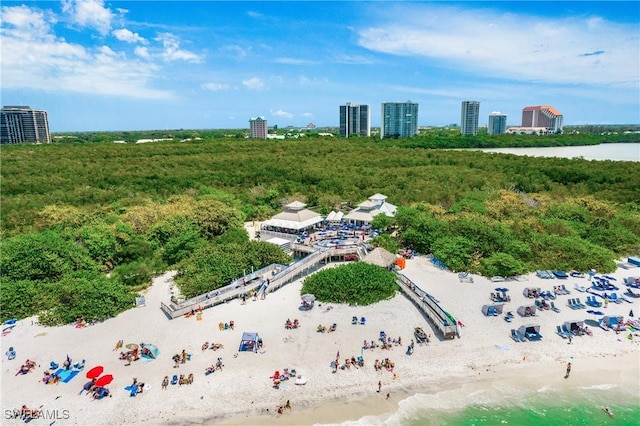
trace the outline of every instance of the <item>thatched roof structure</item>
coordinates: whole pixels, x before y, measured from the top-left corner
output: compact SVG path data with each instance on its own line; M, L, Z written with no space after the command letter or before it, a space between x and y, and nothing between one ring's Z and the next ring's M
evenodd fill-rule
M391 266L395 263L396 259L395 255L382 248L378 247L373 250L364 257L363 261L367 263L376 265L387 268Z

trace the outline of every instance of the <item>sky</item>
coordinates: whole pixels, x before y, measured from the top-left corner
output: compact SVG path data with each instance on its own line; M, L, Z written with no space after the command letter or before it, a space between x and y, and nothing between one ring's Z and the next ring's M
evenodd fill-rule
M461 101L480 101L480 125L485 125L492 110L508 114L508 125L520 125L523 106L552 105L564 115L564 124L640 124L640 2L602 1L451 2L391 1L113 1L98 0L2 1L0 20L1 105L26 105L47 111L52 132L173 129L247 128L250 117L265 116L270 126L338 126L340 106L348 102L371 105L371 126L380 126L381 102L411 101L419 104L419 126L442 126L460 122Z

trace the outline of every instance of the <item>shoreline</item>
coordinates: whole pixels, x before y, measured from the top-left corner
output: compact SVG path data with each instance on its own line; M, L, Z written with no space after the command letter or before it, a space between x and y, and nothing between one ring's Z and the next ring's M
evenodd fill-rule
M571 345L553 332L563 321L594 318L584 311L570 310L565 303L568 297L579 297L581 293L558 297L556 304L562 312L545 311L531 319L517 317L511 324L498 317L485 317L480 310L497 284L476 275L473 283L461 283L456 274L440 270L422 256L409 260L402 273L441 302L444 308L463 322L462 337L450 340L439 339L431 325L403 294L367 307L320 303L310 311L299 310L302 279L286 285L262 300L234 301L204 310L200 320L194 317L169 320L159 308L161 302L170 299L173 284L171 272L156 278L145 294L146 306L135 308L105 322L79 329L69 326L46 328L23 319L1 340L3 352L12 345L18 354L15 360L2 362L2 407L5 411L27 406L68 412L68 418L55 420L57 425L161 424L165 425L210 424L270 425L341 423L398 415L399 407L409 406L424 393L443 407L455 408L469 395L484 395L487 389L511 388L525 390L519 379L525 376L534 390L548 386L565 390L566 386L632 385L640 383L640 336L631 341L625 335L594 328L592 336L576 337ZM76 362L86 358L87 370L98 364L115 377L110 387L113 397L95 401L78 394L85 382L84 371L68 383L45 385L40 380L50 361L62 362L67 354ZM156 345L161 350L155 361L137 361L127 367L112 348L121 339L125 344L146 342ZM543 280L529 274L527 281L499 283L509 288L512 301L506 308L515 312L518 306L530 302L521 291L528 286L538 286L547 291L560 280ZM508 330L529 321L539 322L544 339L538 342L514 343ZM302 387L286 381L276 390L270 376L285 368L294 368L309 381ZM403 344L387 349L362 350L362 340L377 340L380 330L393 337L402 337ZM238 352L242 332L258 332L265 345L259 353ZM366 366L332 372L330 365L338 353L344 358L362 354ZM416 345L413 355L405 353L415 326L420 326L433 337L427 345ZM194 384L160 387L164 375L193 373ZM630 309L640 313L640 298L629 304L610 304L605 313L626 316ZM148 385L144 393L132 399L124 389L134 377ZM40 367L27 375L14 375L26 358L36 360ZM387 357L395 363L394 371L374 371L373 361ZM192 354L191 360L175 369L171 356L184 350ZM203 371L221 357L225 368L207 376ZM278 417L272 414L289 399L294 409ZM300 319L301 328L287 331L283 323L288 319ZM561 378L567 361L575 362L570 381ZM338 323L334 333L317 333L316 326ZM216 351L201 349L203 342L218 342L225 347ZM219 322L235 321L235 330L218 330ZM617 270L616 278L638 275L638 270ZM351 324L351 316L366 317L366 325ZM37 418L33 425L52 423ZM378 380L382 386L380 395L376 392ZM571 288L572 281L561 281Z
M591 357L578 360L570 359L574 365L580 365L580 372L575 366L569 380L564 380L565 361L552 361L524 362L509 366L502 370L491 367L474 375L450 377L418 381L409 386L396 389L390 387L391 397L387 401L384 394L378 394L374 392L337 397L330 400L313 401L309 406L279 415L275 413L259 415L248 413L234 415L230 417L206 419L202 424L209 425L239 425L243 426L290 425L318 425L358 423L363 418L382 420L390 418L399 408L400 404L418 395L438 400L431 409L445 411L460 411L475 405L485 405L500 406L500 394L496 394L493 400L479 401L472 397L482 391L508 388L512 392L529 393L562 391L572 391L589 387L607 389L616 388L640 395L640 355L636 353L627 353L620 355L612 355L601 357ZM623 375L612 380L611 375L619 372L619 364L631 366ZM447 406L439 405L449 394L455 394L455 402ZM601 378L594 381L593 376ZM346 397L348 401L340 400Z

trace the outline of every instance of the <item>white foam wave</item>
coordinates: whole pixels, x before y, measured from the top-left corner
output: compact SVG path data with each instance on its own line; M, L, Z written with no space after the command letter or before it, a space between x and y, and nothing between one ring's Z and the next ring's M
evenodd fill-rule
M601 385L596 385L579 387L579 389L584 390L608 390L616 388L618 388L618 385L614 384L599 384Z

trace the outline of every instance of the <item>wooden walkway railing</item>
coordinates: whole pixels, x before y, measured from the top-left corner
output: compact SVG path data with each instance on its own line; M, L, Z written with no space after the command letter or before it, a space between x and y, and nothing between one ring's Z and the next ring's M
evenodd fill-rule
M435 327L442 335L445 339L452 339L457 336L460 337L460 335L457 322L453 316L446 312L432 296L421 289L407 277L398 273L397 276L397 282L401 290L414 304L432 323Z

